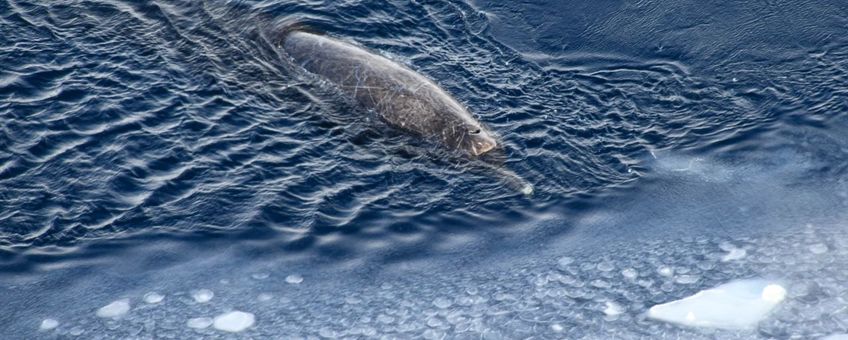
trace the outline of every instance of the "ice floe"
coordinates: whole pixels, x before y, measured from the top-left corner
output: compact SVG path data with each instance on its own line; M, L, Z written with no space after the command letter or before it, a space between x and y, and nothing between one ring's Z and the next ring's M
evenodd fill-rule
M438 297L433 301L433 305L437 307L437 308L444 309L449 308L453 303L451 300L444 297Z
M288 275L285 279L286 282L292 284L298 284L302 282L303 282L304 278L300 275L296 274L291 274L293 275Z
M848 334L833 334L820 338L820 340L848 340Z
M822 243L818 243L810 246L809 249L813 254L817 254L817 255L826 253L829 249L828 249L827 245L826 245Z
M203 329L207 328L213 324L213 319L206 317L196 317L198 318L193 318L189 319L186 323L187 327L195 329Z
M273 297L273 295L266 293L261 293L257 296L257 300L261 302L270 301Z
M145 294L143 298L144 302L150 304L157 304L163 301L164 297L164 296L158 293L154 292L150 292L146 294Z
M614 302L608 301L605 304L605 308L603 312L608 316L616 316L622 314L624 311L622 306Z
M747 251L745 249L739 248L733 248L729 249L727 254L726 254L721 258L722 262L728 262L742 259L747 255Z
M240 332L252 326L255 321L255 316L251 313L239 311L232 311L215 317L213 324L214 328L220 330L228 332Z
M47 318L42 321L40 325L39 330L40 330L44 331L53 329L59 326L59 322L55 319Z
M195 301L199 303L205 303L210 301L214 296L214 292L208 289L199 289L194 291L193 292L192 290L191 295L194 300Z
M85 329L81 327L77 326L73 327L67 332L71 335L74 336L79 336L85 333Z
M689 326L731 329L740 329L751 328L766 317L786 296L786 290L779 284L765 280L752 279L735 281L709 289L703 290L691 296L682 299L651 307L648 312L648 316L655 319Z
M130 309L130 299L121 299L112 302L108 305L104 306L97 310L96 315L103 318L117 318L122 316L128 313Z

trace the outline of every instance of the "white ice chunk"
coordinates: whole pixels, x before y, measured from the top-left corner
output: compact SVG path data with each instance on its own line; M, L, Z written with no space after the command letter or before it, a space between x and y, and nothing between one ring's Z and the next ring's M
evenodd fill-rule
M58 327L59 323L56 319L47 318L42 321L40 325L39 330L44 331L53 329L57 327Z
M567 267L575 261L575 259L570 257L561 257L557 260L557 264L561 267Z
M528 184L524 186L523 186L521 190L522 194L527 195L529 195L528 196L533 194L534 190L533 186L529 184Z
M144 301L149 304L157 304L163 301L164 297L164 296L158 293L154 292L150 292L146 294L145 294L143 298Z
M813 253L818 255L826 253L829 249L828 249L827 245L826 245L822 243L820 243L809 246L809 250Z
M848 340L848 334L833 334L820 338L820 340Z
M634 279L638 276L638 272L635 269L631 268L627 268L623 270L622 269L621 273L625 278L630 279Z
M100 308L96 313L97 317L108 318L116 318L125 315L130 309L129 299L120 299Z
M206 317L199 317L197 318L192 318L188 320L187 320L186 324L189 328L198 329L204 329L212 325L214 321L210 318Z
M453 303L452 301L446 298L442 297L437 297L433 302L433 304L437 307L441 309L445 309L451 306Z
M209 301L214 297L214 293L211 290L207 289L200 289L198 290L192 291L191 295L196 302L201 303L205 303Z
M747 253L748 252L744 249L740 248L731 248L728 253L723 256L721 260L722 262L726 262L738 260L743 258L746 257Z
M300 275L296 274L291 274L293 275L288 275L285 279L286 282L292 284L298 284L302 282L303 282L304 278Z
M240 311L233 311L214 317L213 325L216 329L229 332L240 332L250 327L254 324L255 320L254 314Z
M607 301L606 306L603 312L608 316L617 316L623 313L624 311L623 307L620 305L614 302Z
M786 296L786 290L781 286L771 281L756 279L735 281L713 288L701 291L691 296L675 301L651 307L648 312L648 316L654 319L690 326L729 329L740 329L751 328L768 315Z
M75 326L68 331L69 334L76 337L82 335L85 331L86 330L78 326Z

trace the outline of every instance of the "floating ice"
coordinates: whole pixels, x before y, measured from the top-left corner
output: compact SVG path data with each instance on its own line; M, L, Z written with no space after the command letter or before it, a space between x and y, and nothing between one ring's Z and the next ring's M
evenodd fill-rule
M301 276L296 274L291 274L293 275L288 275L285 279L286 282L292 284L298 284L300 283L305 279Z
M623 307L618 304L617 303L608 301L607 303L606 301L606 308L604 309L604 313L608 316L616 316L621 314L624 312Z
M648 312L648 316L655 319L690 326L730 329L740 329L751 328L768 315L771 310L785 298L786 290L778 284L764 280L753 279L735 281L713 288L701 291L691 296L675 301L651 307Z
M44 331L53 329L57 327L58 327L59 323L58 321L54 319L48 318L49 319L44 319L41 323L39 329L40 330Z
M820 340L848 340L848 334L833 334L820 338Z
M196 302L201 303L205 303L209 301L214 297L214 293L211 290L207 289L200 289L198 290L192 291L191 295Z
M731 248L728 253L723 256L721 260L722 262L726 262L738 260L742 259L747 255L747 251L745 249L739 248Z
M695 283L700 279L699 276L695 275L681 275L675 278L675 282L679 283L680 284L691 284Z
M442 297L437 297L433 302L434 305L439 308L444 309L448 308L449 307L453 304L452 301L446 298Z
M599 270L604 272L608 272L613 270L615 269L614 265L609 262L603 261L605 262L601 262L595 267Z
M825 253L829 250L827 246L828 245L826 245L822 243L818 243L810 246L809 245L809 250L814 254L820 255Z
M96 313L97 317L108 318L116 318L125 315L130 309L129 299L120 299L100 308Z
M525 195L532 195L534 191L534 189L532 185L528 184L524 186L523 186L521 190L521 192Z
M164 296L158 293L154 292L150 292L146 294L145 294L143 298L144 301L149 304L156 304L162 302L164 298Z
M394 318L388 315L383 314L379 314L376 319L379 322L383 324L389 324L394 322L395 320Z
M250 327L254 324L255 320L254 314L240 311L232 311L215 317L213 324L216 329L229 332L240 332Z
M187 320L186 324L189 328L198 329L203 329L207 328L213 324L213 320L211 318L205 317L199 317L197 318L192 318L188 320Z
M78 326L77 326L75 327L74 327L69 330L69 334L73 336L78 336L84 333L85 331L86 330Z
M574 258L565 256L567 257L561 257L557 260L557 264L561 267L566 267L573 263L575 261Z

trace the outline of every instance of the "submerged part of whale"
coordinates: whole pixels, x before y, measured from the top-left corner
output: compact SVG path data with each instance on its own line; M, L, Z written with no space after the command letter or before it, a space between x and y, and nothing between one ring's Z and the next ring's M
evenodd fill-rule
M498 144L492 134L459 103L434 82L402 65L353 45L326 36L300 31L290 31L284 37L283 48L295 62L308 71L325 78L336 85L364 108L376 112L382 120L394 127L425 138L438 141L450 148L463 151L471 155L479 156L495 148Z

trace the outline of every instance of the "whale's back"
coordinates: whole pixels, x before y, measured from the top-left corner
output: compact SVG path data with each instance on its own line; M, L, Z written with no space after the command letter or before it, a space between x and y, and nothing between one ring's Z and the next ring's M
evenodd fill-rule
M428 138L440 140L444 143L455 148L466 148L476 154L487 151L497 144L481 124L474 119L466 109L431 80L398 63L354 45L322 35L298 31L286 35L283 47L295 62L311 73L317 74L334 83L344 92L350 95L364 108L375 111L387 123L403 130ZM472 146L470 140L477 140ZM472 137L468 132L476 132Z

